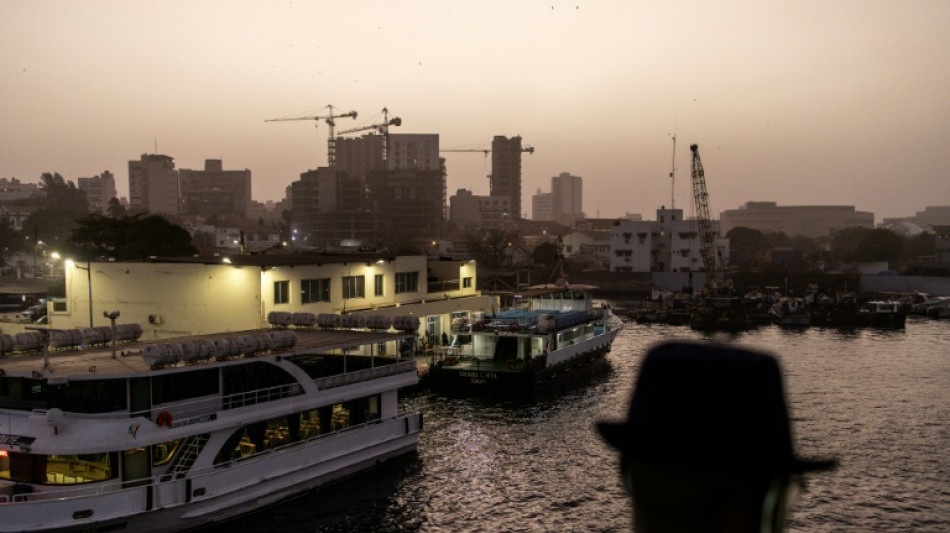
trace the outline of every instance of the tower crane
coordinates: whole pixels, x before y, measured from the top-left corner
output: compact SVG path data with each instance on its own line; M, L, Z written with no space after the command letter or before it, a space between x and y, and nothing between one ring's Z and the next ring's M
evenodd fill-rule
M474 152L483 153L486 159L492 150L490 149L483 149L473 148L471 149L439 149L440 152L462 153L467 152ZM528 146L521 147L521 151L526 153L533 154L535 150L532 146ZM488 173L487 178L491 179L492 175Z
M401 117L394 117L390 119L388 113L388 109L384 107L382 110L383 119L382 123L366 125L341 131L338 135L363 131L374 129L381 133L384 137L384 151L383 158L385 161L388 157L389 147L389 126L400 126L402 122ZM335 139L331 137L331 146Z
M439 152L476 152L483 153L487 159L487 155L491 153L491 149L440 149ZM533 155L535 149L529 146L525 146L521 148L521 152L526 152Z
M340 118L350 117L354 119L357 117L358 113L352 110L347 112L338 114L334 112L334 108L331 104L325 107L330 111L328 115L317 115L294 117L277 118L264 120L266 122L289 121L310 120L319 121L324 119L329 128L328 147L328 166L334 166L334 161L335 157L332 140L334 137L335 119Z
M712 228L712 224L709 212L708 195L702 162L698 150L698 144L692 144L690 148L692 155L692 181L693 193L699 228L699 234L701 242L701 254L704 265L704 270L707 276L707 285L711 290L711 294L731 287L723 275L723 263L717 256L715 245L715 233Z

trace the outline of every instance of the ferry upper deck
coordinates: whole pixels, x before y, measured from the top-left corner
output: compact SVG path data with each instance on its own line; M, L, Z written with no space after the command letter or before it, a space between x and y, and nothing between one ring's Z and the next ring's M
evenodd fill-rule
M112 345L107 343L89 347L56 348L48 347L38 352L14 353L0 357L0 375L54 379L80 376L131 375L148 372L159 369L181 368L190 365L213 365L244 357L262 357L282 355L344 353L360 350L359 355L378 356L394 356L404 352L407 343L415 337L414 333L370 331L335 330L301 328L297 329L279 329L253 330L149 341L116 342L114 354ZM150 358L142 356L152 347L201 341L213 341L226 338L241 339L270 332L293 332L296 341L292 346L276 350L266 349L257 351L252 355L235 354L220 358L209 356L189 362L182 360L156 367L149 363Z

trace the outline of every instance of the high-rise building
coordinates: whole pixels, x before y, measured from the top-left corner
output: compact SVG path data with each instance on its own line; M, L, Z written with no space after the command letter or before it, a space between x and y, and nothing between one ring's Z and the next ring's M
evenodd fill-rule
M178 173L175 169L173 158L169 156L157 154L142 154L141 159L137 161L129 161L129 210L133 212L146 212L179 215L179 190Z
M181 190L182 214L210 216L224 214L232 214L247 215L251 204L251 171L247 169L241 170L224 170L220 159L207 159L203 170L180 169L179 174Z
M552 177L552 220L566 226L572 226L578 221L584 218L582 210L582 178L562 171L558 176Z
M439 134L405 134L389 134L389 147L387 153L387 169L406 169L441 170L443 163L439 155Z
M341 169L324 167L301 174L301 179L291 184L292 237L297 245L321 248L330 248L348 240L375 243L382 230L380 216L365 207L366 201L362 182Z
M396 240L428 239L437 237L444 223L446 214L446 185L444 159L439 157L439 136L435 134L395 134L385 135L370 134L357 138L337 138L334 143L335 155L333 168L323 168L303 174L292 190L294 227L300 232L305 230L312 241L334 246L342 240L357 240L367 243Z
M532 196L532 220L539 221L548 221L553 220L553 208L552 204L553 200L553 196L551 192L544 192L539 188L536 194Z
M110 200L116 196L116 192L114 175L107 170L97 176L91 177L83 177L77 178L77 187L84 192L89 205L90 209L101 213L105 213Z
M367 172L386 168L385 151L385 136L375 134L369 134L354 138L337 137L333 142L335 154L333 168L345 171L349 176L363 181Z
M506 196L510 198L513 217L516 221L522 218L521 183L522 138L518 136L509 139L503 136L494 136L492 143L492 157L491 196Z

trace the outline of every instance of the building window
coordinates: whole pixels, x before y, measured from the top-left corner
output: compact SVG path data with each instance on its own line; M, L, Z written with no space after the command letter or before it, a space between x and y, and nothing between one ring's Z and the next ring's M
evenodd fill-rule
M463 278L463 288L471 288L472 286L472 277L467 277Z
M312 279L302 280L301 285L301 303L304 304L318 302L330 302L330 278L324 278L322 279Z
M384 274L376 274L374 278L374 295L379 297L384 295Z
M362 298L365 296L365 276L345 276L342 278L343 296L344 299Z
M274 284L274 304L284 304L289 303L289 281L275 281Z
M401 272L396 273L395 282L395 293L397 294L409 292L418 292L418 279L419 275L418 272Z

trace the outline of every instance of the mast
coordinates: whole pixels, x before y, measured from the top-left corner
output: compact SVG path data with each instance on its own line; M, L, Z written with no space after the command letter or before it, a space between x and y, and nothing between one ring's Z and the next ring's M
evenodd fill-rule
M672 142L673 144L672 153L671 170L669 174L671 180L671 209L675 209L675 164L676 142L676 137L675 132L672 136Z

